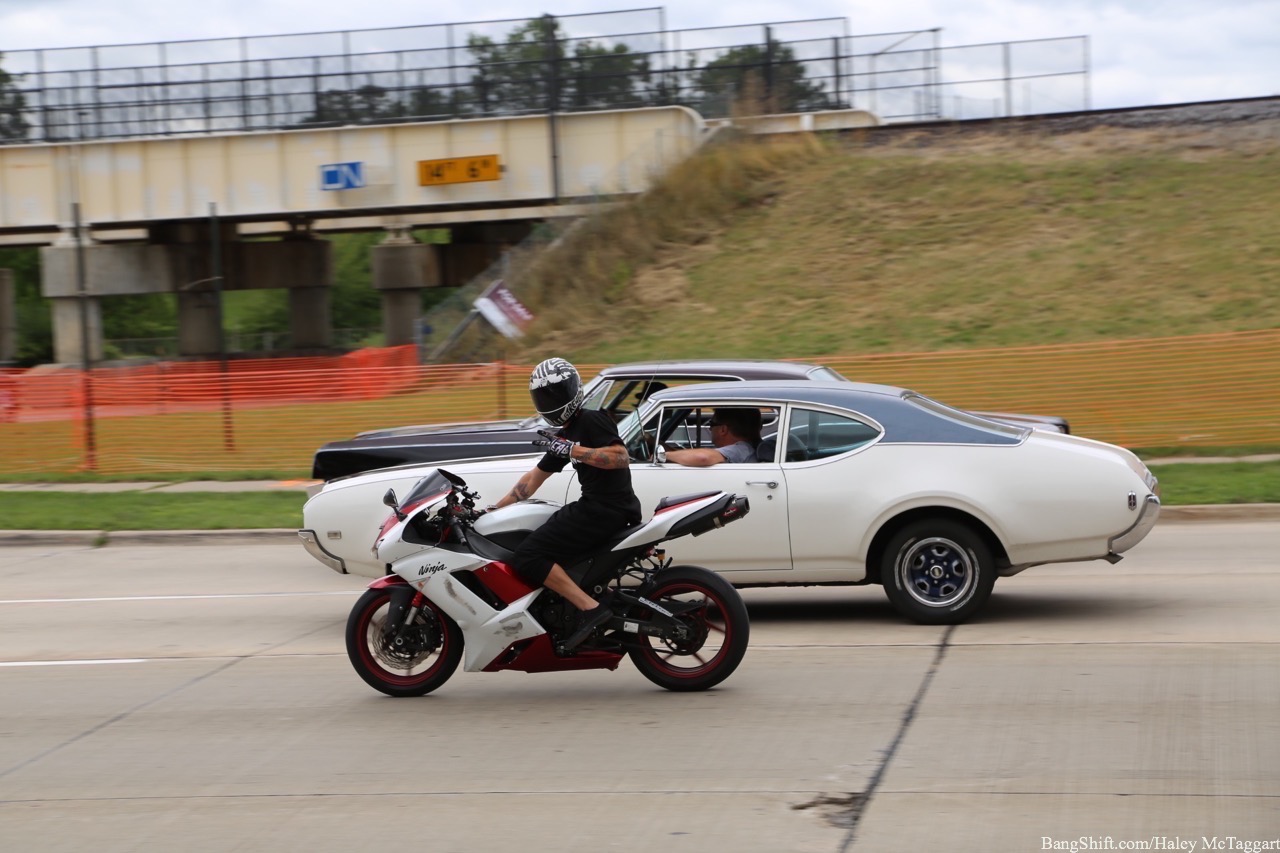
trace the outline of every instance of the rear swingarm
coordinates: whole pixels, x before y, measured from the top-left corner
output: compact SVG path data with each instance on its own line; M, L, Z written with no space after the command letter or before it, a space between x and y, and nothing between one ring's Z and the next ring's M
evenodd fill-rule
M625 634L637 634L667 638L673 636L677 639L686 639L688 635L688 624L678 617L704 606L701 602L666 601L660 604L648 598L643 592L618 589L615 593L617 600L627 605L623 612L634 607L647 609L651 615L643 620L623 616L619 617L622 623L620 631Z

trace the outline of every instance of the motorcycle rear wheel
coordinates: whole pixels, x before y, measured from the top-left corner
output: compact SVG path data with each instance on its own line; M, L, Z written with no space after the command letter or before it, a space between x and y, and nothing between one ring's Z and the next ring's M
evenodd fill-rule
M704 568L693 566L678 566L663 571L655 577L656 585L646 597L661 606L665 600L683 603L699 603L698 607L679 616L691 630L689 639L640 637L641 646L629 650L629 656L638 670L655 684L672 691L695 691L708 689L720 683L733 673L745 655L750 631L748 612L737 590L720 576ZM651 618L652 610L642 606L633 609L628 616L641 620Z
M391 599L390 589L368 589L352 609L346 628L346 646L349 659L355 670L366 683L385 694L396 697L422 696L442 686L456 670L463 654L463 636L457 624L428 600L423 603L424 612L418 614L410 628L423 631L424 647L407 651L397 649L384 637L386 616Z

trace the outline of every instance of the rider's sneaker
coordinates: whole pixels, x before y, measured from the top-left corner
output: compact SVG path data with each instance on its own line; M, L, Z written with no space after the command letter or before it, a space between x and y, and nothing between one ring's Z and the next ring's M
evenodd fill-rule
M567 650L571 650L586 640L595 629L606 623L613 614L607 599L600 601L597 607L588 611L581 611L581 623L575 632L566 639L563 646Z

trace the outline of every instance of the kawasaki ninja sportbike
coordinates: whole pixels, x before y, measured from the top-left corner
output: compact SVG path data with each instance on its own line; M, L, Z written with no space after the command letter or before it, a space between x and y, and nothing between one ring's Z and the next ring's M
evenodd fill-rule
M720 683L734 671L745 654L749 636L748 613L737 591L719 575L698 566L673 566L659 543L687 535L699 535L744 517L750 508L746 497L717 491L662 498L649 521L626 529L566 570L589 593L602 599L614 614L577 647L566 649L563 642L579 625L579 611L551 590L527 585L510 566L515 547L559 507L534 499L486 512L476 509L477 495L457 476L439 468L416 484L401 503L390 490L383 500L392 510L374 544L375 554L390 567L386 576L372 583L351 611L346 630L347 653L358 674L375 689L393 696L421 696L447 682L461 661L465 670L543 672L616 667L625 654L649 680L672 691L704 690Z

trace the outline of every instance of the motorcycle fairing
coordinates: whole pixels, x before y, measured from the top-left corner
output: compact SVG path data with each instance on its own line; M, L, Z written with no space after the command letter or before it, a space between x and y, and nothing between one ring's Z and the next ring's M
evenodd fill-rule
M595 669L617 669L623 653L599 650L580 650L569 656L556 655L550 634L543 634L530 640L517 641L484 668L485 672L509 670L531 673Z
M703 497L663 507L657 510L648 522L631 529L626 536L614 546L613 550L622 550L654 542L672 536L672 529L682 521L699 511L710 507L727 496L724 492L712 492Z
M422 590L437 606L458 623L464 634L464 671L471 672L483 670L515 642L547 634L545 630L528 609L544 590L539 588L515 600L501 610L493 608L448 572L436 572L426 580Z

